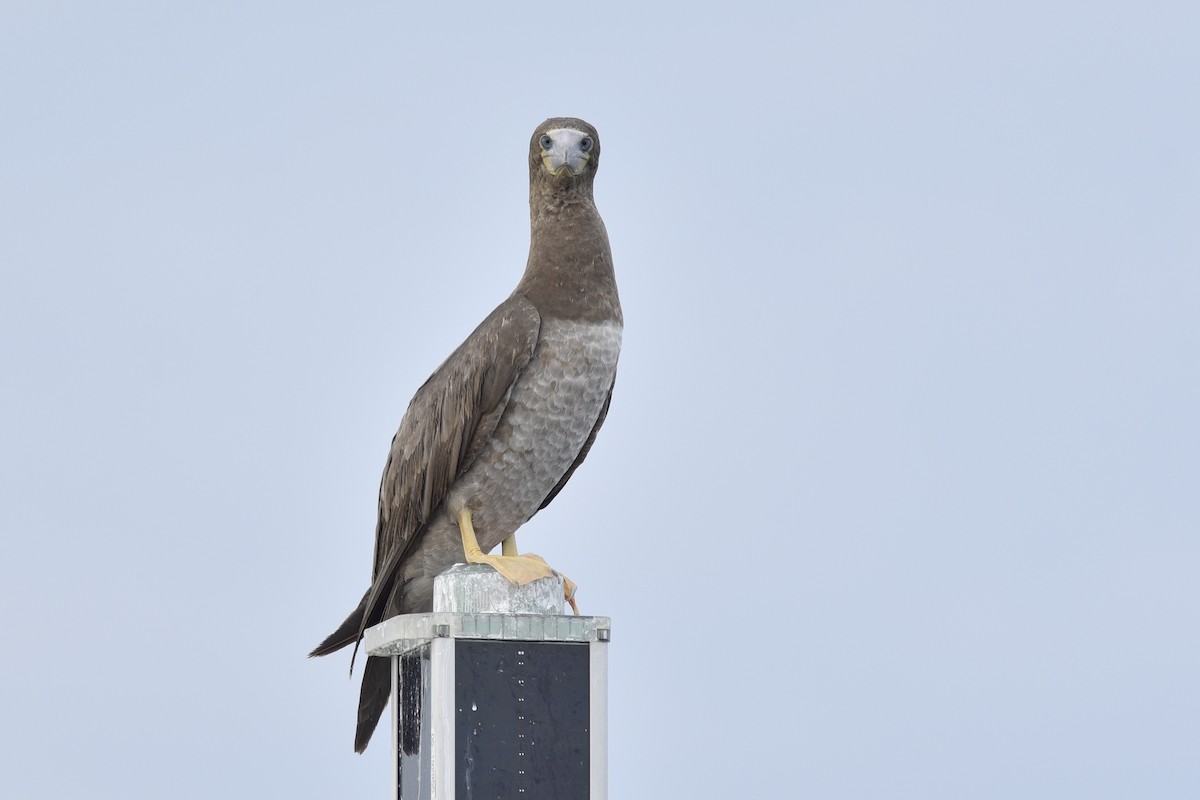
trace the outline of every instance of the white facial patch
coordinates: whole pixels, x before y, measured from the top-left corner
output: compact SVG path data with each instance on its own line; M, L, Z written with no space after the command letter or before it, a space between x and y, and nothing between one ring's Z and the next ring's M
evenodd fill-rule
M589 135L576 129L566 128L557 128L546 131L542 136L550 138L550 147L543 147L542 156L543 163L548 170L558 176L568 172L573 175L579 175L590 158L589 149L595 145ZM585 138L589 144L584 144Z

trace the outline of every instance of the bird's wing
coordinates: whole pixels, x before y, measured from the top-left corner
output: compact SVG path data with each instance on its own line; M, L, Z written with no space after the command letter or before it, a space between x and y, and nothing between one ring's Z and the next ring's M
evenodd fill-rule
M615 383L615 373L609 387L608 392L597 419L588 437L574 461L570 467L540 505L539 510L546 508L563 488L572 476L575 470L582 464L595 440L600 429L605 421L609 408Z
M515 382L533 356L540 329L540 315L530 300L516 293L495 309L427 380L415 394L394 437L380 487L372 586L366 600L359 633L379 621L400 565L419 534L443 500L455 479L467 470L501 418Z

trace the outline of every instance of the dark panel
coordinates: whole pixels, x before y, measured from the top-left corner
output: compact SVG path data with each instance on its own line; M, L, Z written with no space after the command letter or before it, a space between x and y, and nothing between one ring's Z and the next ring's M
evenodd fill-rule
M589 649L586 643L543 643L460 640L456 642L455 678L456 796L460 798L520 798L524 800L585 800L589 797L590 749Z
M429 723L431 688L430 647L427 643L420 648L398 657L398 669L400 704L398 716L398 740L401 746L395 756L399 761L400 796L406 800L426 800L430 797L431 765L430 761L431 739Z
M422 688L423 664L428 664L428 660L423 660L421 654L411 652L400 657L400 691L401 697L400 736L401 750L403 755L413 755L419 752L419 747L422 717Z

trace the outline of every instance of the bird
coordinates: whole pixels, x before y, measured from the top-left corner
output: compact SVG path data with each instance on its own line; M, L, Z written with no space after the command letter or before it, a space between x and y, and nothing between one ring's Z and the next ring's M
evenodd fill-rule
M538 556L517 554L515 530L554 500L587 456L609 411L621 347L623 322L607 230L594 202L593 186L601 155L600 137L592 125L575 117L554 117L537 126L529 142L530 248L525 270L513 292L490 313L415 393L392 441L380 484L371 585L345 621L308 655L321 657L353 644L356 652L366 628L399 614L431 612L434 577L458 562L488 563L510 580L521 584L556 573ZM388 658L368 656L363 672L355 739L355 752L363 753L387 704L391 683ZM567 580L565 592L574 609L574 584ZM499 544L502 555L488 555Z

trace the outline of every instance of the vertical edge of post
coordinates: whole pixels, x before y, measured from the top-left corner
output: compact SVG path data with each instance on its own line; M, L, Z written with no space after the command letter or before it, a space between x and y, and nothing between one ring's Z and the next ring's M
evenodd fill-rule
M392 655L389 660L391 667L391 685L390 708L392 751L392 763L391 767L392 781L391 797L395 800L400 800L400 737L399 723L402 712L401 705L400 676L400 656Z
M446 637L432 639L430 648L431 678L430 718L431 744L431 800L454 800L456 796L455 719L455 639Z
M590 671L589 699L590 705L590 775L589 800L607 800L608 776L607 749L608 739L607 698L608 676L608 643L603 641L593 641L589 643Z

